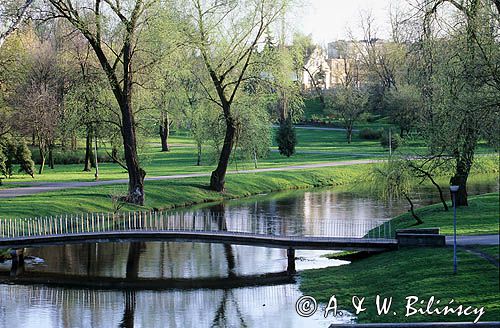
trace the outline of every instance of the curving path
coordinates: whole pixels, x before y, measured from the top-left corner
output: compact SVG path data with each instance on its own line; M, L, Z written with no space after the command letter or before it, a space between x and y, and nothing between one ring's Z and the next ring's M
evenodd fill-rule
M500 245L500 236L497 234L486 234L484 235L457 235L457 245L461 246L480 245ZM453 245L453 236L446 236L446 245Z
M117 184L124 184L128 183L128 179L118 179L114 180L110 180L87 182L60 182L34 183L30 182L22 183L23 187L8 188L0 190L0 198L11 198L21 196L31 195L50 191L106 185ZM342 161L319 163L313 164L295 165L280 167L246 170L232 171L228 171L227 174L241 174L265 172L284 171L317 168L353 165L366 164L380 162L382 160L351 160L347 161ZM163 176L146 177L145 181L155 181L162 180L179 179L195 177L209 177L212 173L193 173L191 174L183 174Z

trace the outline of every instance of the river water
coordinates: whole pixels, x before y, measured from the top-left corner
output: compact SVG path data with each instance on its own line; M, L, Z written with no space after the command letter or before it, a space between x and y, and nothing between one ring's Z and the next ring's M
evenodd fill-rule
M295 302L301 296L296 279L285 274L287 263L286 250L259 247L185 242L146 242L142 243L111 243L56 246L28 249L25 272L19 277L23 281L0 284L0 327L12 328L73 327L326 327L333 322L348 322L355 319L349 316L323 318L320 310L310 318L303 318L295 313ZM265 224L268 229L280 229L272 218L287 218L309 235L321 234L329 222L343 222L352 221L370 223L384 221L407 210L407 203L395 200L391 204L364 197L359 197L327 188L313 190L276 193L216 204L212 204L177 210L189 214L216 212L227 218L251 218ZM331 260L321 256L328 251L296 251L296 269L300 270L349 264L345 261ZM498 191L498 183L494 182L470 186L470 194ZM420 194L416 203L422 205L436 202L435 193L426 192ZM5 282L9 280L10 261L5 261L0 267Z

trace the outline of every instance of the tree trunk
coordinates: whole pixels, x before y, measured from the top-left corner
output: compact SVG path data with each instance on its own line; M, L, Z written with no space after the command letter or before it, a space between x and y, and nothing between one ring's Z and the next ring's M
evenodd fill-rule
M135 122L131 105L131 92L125 97L129 99L121 103L122 121L121 133L123 139L125 160L128 171L129 179L128 195L124 198L126 202L144 206L145 195L144 194L144 180L146 173L140 166L138 161Z
M430 174L428 176L431 181L433 184L437 189L439 193L440 199L443 205L445 211L449 211L448 205L447 205L445 200L444 197L442 190L438 183L434 180Z
M92 167L92 156L93 158L92 149L92 128L88 125L86 131L86 146L84 163L84 167L83 171L88 172L90 172Z
M77 151L77 137L75 132L72 133L71 142L71 150L75 151L76 149Z
M136 303L136 292L133 290L126 290L124 293L125 304L123 316L121 321L119 325L120 328L125 328L134 327L134 322Z
M63 133L61 136L61 148L62 152L66 152L67 150L67 133Z
M230 245L225 243L224 246L224 251L226 260L228 267L228 277L234 277L236 276L235 269L235 258L231 243Z
M49 159L49 167L50 169L54 169L54 164L53 151L53 147L54 147L52 143L49 146L48 161Z
M44 167L46 159L45 156L45 151L44 146L40 145L39 147L40 161L40 165L38 174L41 175L43 172Z
M450 179L450 184L453 185L458 185L459 187L455 198L457 207L464 206L468 206L467 191L466 187L467 181L467 175L462 172L459 172L458 169L454 176Z
M134 279L138 278L139 270L140 259L142 246L140 242L133 242L129 244L129 248L127 260L126 265L126 278L130 279Z
M348 144L350 144L352 140L352 126L348 126L347 129L347 134Z
M162 113L162 117L160 127L160 135L162 148L161 151L164 152L168 152L170 151L168 143L168 139L170 130L170 125L169 114L167 113Z
M112 161L113 163L117 163L118 154L118 150L114 144L112 147L111 153Z
M410 197L406 194L405 193L405 197L408 202L409 202L410 206L410 211L412 215L413 218L417 221L417 225L419 225L423 223L423 222L416 214L414 210L414 205Z
M235 134L236 130L234 124L234 122L230 114L230 108L224 109L226 125L226 131L223 145L219 159L218 165L216 169L211 173L210 188L213 190L220 192L224 191L225 176L226 174L232 149L233 147Z
M201 143L198 143L197 146L197 166L200 166L201 164L202 148L202 147Z

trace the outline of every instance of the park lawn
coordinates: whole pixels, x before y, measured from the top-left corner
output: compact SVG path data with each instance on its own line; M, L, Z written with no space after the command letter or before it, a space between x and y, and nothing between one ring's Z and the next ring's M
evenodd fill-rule
M341 131L297 129L298 144L296 148L298 153L289 158L279 155L274 137L272 149L267 158L258 159L258 168L268 168L358 159L382 159L388 155L388 151L382 148L378 141L368 140L363 140L355 133L351 144L347 143L345 132ZM185 131L180 131L170 136L171 152L160 152L159 140L150 137L143 140L139 155L141 162L149 177L180 174L199 173L210 173L216 165L216 159L207 144L204 148L201 167L196 165L196 148L194 142ZM55 182L94 181L94 172L83 172L83 164L72 164L62 165L56 164L54 169L49 169L47 165L42 175L35 174L35 180L27 175L16 174L8 179L3 179L4 185L29 182ZM99 164L99 180L127 179L127 173L120 165L108 162ZM252 159L235 159L233 155L229 170L250 170L255 168ZM424 148L422 144L413 141L401 147L415 150L421 149L422 154ZM84 153L80 148L82 158ZM104 148L99 153L104 154Z
M499 209L499 192L469 197L469 206L457 208L457 234L462 235L493 234L499 232L499 220L500 216ZM415 221L408 212L391 219L391 226L393 230L405 228L416 228L439 227L442 234L448 235L453 234L453 210L449 202L450 211L445 212L441 203L423 207L416 210L417 215L425 222L421 225L415 226Z
M208 189L209 177L202 177L166 180L152 181L146 181L145 186L146 202L144 207L126 205L121 209L125 211L134 210L165 209L202 203L238 198L275 191L347 184L355 181L367 173L371 164L363 165L331 167L299 170L236 174L226 176L226 192L218 193ZM94 212L108 212L113 210L112 195L122 195L126 193L127 184L121 184L70 189L4 199L0 199L0 218L21 218L62 214L72 214Z
M449 248L405 248L400 250L383 253L342 266L313 270L306 270L300 273L300 289L302 293L315 297L318 302L327 303L332 295L336 296L339 307L354 313L351 301L352 296L366 297L365 304L367 310L358 315L358 323L385 322L474 321L476 315L458 317L450 314L446 316L426 316L418 314L413 316L405 317L406 296L413 295L427 301L432 296L441 300L441 306L446 305L453 297L455 306L461 304L485 308L485 313L479 321L495 321L500 320L499 272L497 267L486 260L463 250L458 250L458 274L453 276L453 250ZM388 315L377 316L375 301L376 294L382 297L393 297L393 304Z
M289 158L278 154L276 144L267 158L258 160L258 168L266 168L319 163L357 159L378 158L386 153L377 142L361 140L357 138L349 145L345 139L345 133L341 131L309 130L297 129L299 143L297 147L298 153ZM175 135L170 138L170 143L173 145L170 152L161 152L159 142L149 138L145 142L140 154L141 163L149 176L156 176L195 173L209 173L215 168L216 162L214 156L210 154L209 147L205 146L205 152L202 157L202 166L196 166L196 149L192 140L190 145L188 137ZM74 164L60 165L56 164L53 170L46 166L43 175L35 174L35 180L26 175L17 174L10 178L3 180L4 185L20 182L53 182L94 181L94 172L83 172L83 164ZM99 170L100 180L127 179L127 172L116 163L99 163ZM235 160L233 156L229 170L250 170L255 168L252 160ZM313 151L314 153L301 153L301 151Z

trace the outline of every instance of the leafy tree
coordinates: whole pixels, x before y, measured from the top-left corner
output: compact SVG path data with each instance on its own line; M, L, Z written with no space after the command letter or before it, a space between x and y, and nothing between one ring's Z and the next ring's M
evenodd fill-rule
M2 47L7 37L16 31L25 19L28 13L29 8L34 1L35 0L11 1L3 1L0 5L0 48Z
M295 67L296 63L294 58L296 49L285 46L284 37L285 32L281 31L279 45L274 45L270 40L270 35L263 52L260 55L265 63L273 63L273 66L267 66L265 83L256 86L261 90L250 95L254 98L259 94L267 98L267 106L271 108L274 115L281 129L286 126L282 132L287 133L287 135L277 139L279 149L285 150L281 154L289 157L295 153L295 147L297 142L294 124L287 125L289 120L292 123L298 121L303 115L304 102L301 93L301 86L299 81L295 81L289 78L297 68ZM263 129L268 129L269 125L267 120L259 123ZM269 141L269 133L260 136ZM261 144L269 147L268 141ZM282 19L282 29L284 30L284 19ZM267 149L262 148L267 155Z
M436 0L427 2L420 8L422 29L422 50L417 53L416 68L424 74L417 80L425 98L425 109L420 129L427 142L431 154L439 154L445 151L455 162L455 172L449 183L459 186L456 201L457 206L467 206L467 180L473 164L477 145L484 138L488 139L492 132L497 133L500 119L500 92L499 65L500 55L498 51L499 23L499 7L493 7L491 1L482 0L464 1L447 1ZM438 10L444 6L453 11L454 15L442 16ZM444 21L448 24L432 24L436 21ZM446 29L440 28L445 25Z
M19 79L16 91L13 95L10 100L13 105L17 110L14 114L13 126L20 132L27 136L32 136L39 149L40 159L40 164L38 173L42 175L47 159L53 169L53 159L52 152L57 134L57 128L60 122L60 100L58 90L58 77L60 73L57 63L57 54L51 42L47 40L42 40L35 38L32 42L26 62L22 63L25 67L23 76ZM25 95L31 95L27 98Z
M407 200L410 206L410 211L417 224L422 224L423 222L419 216L415 213L413 201L411 199L411 192L414 188L413 183L413 177L408 168L406 161L392 156L388 161L373 168L368 178L370 187L372 193L384 200L404 198Z
M386 95L386 99L385 101L387 110L392 122L398 125L400 129L400 136L402 137L417 125L422 113L424 105L420 92L414 85L407 84L403 85L399 85L397 89L391 89Z
M13 174L13 169L15 164L19 164L19 172L23 172L30 175L32 177L34 177L34 163L31 156L31 152L28 147L25 141L21 140L17 142L12 139L14 138L3 138L0 142L0 175L6 177L11 177ZM0 177L0 184L2 184L2 180Z
M266 157L269 153L269 149L271 145L271 127L269 115L265 104L258 101L256 102L254 97L250 96L240 102L235 108L236 125L237 127L235 147L237 151L243 158L247 159L251 158L254 162L254 167L257 168L257 159Z
M351 86L347 87L337 87L332 96L329 96L327 103L327 111L339 117L343 126L346 130L348 143L351 143L352 139L352 134L355 122L358 120L362 113L366 111L366 107L368 102L368 94L363 90L359 88Z
M193 27L186 32L190 42L200 54L206 69L206 73L212 85L209 89L205 84L206 96L221 109L226 129L217 167L212 173L210 181L210 188L217 191L224 191L225 177L236 135L236 123L232 107L242 91L242 86L247 82L260 77L249 76L249 67L255 64L255 54L265 32L278 18L286 6L286 1L262 0L250 1L242 0L223 2L215 0L204 1L198 0L191 0L187 11ZM201 83L206 78L200 78Z

